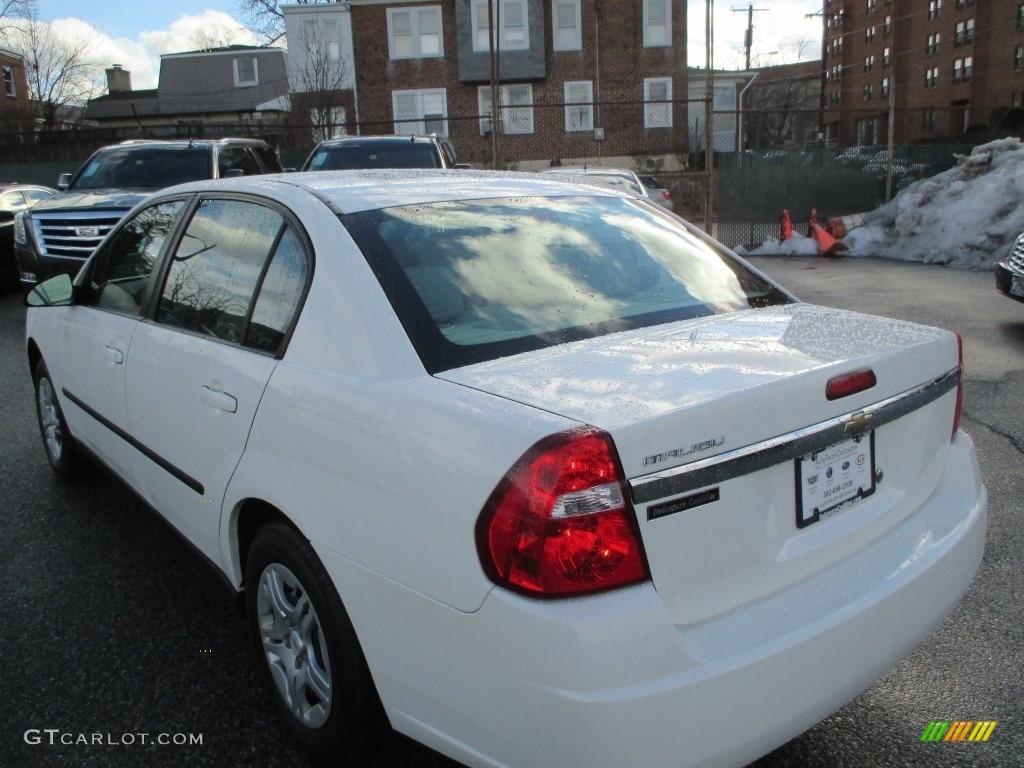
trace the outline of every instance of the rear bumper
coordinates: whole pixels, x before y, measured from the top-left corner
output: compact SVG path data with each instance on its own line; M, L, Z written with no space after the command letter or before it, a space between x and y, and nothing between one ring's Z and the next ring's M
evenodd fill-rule
M882 538L827 571L758 602L688 627L674 626L650 583L600 596L542 603L495 589L475 614L457 612L317 547L349 608L387 712L397 729L471 766L550 766L742 766L792 738L842 706L893 667L955 607L981 564L986 528L987 501L971 439L961 432L953 443L940 485L927 502Z

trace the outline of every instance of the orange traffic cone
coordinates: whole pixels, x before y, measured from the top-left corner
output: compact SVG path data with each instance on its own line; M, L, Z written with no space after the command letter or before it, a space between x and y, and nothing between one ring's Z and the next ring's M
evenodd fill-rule
M790 213L788 209L783 209L780 232L780 242L791 239L793 235L793 225L790 217Z

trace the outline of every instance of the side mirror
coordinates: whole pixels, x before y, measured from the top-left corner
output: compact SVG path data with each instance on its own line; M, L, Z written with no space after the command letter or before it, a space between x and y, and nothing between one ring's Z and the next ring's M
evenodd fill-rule
M50 278L36 285L26 294L24 302L27 307L68 306L72 304L74 296L74 287L72 279L69 274L61 274Z
M234 178L241 177L245 175L243 170L239 168L230 168L225 171L223 178Z
M469 163L457 163L452 166L453 169L457 169L466 170L473 168Z
M68 173L61 173L58 178L57 186L60 191L66 191L69 187L72 176L72 174Z

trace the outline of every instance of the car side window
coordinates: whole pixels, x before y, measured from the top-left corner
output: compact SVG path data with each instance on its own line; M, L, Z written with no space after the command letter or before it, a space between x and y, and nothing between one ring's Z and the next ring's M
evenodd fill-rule
M174 255L161 293L157 316L159 322L223 341L250 346L261 351L274 352L282 341L305 286L307 267L305 250L278 210L251 201L207 199L201 203L188 225Z
M22 191L28 201L29 205L32 205L40 201L50 197L55 193L44 190L26 189Z
M226 147L220 150L218 158L219 177L227 177L229 171L233 169L241 170L244 176L259 175L261 170L257 161L247 147L234 147Z
M90 271L80 295L79 304L93 306L126 315L140 314L146 287L164 242L185 202L177 200L164 202L145 208L123 224L112 237L96 254L90 264Z
M264 173L273 173L284 172L276 151L268 147L257 145L251 148L262 165Z

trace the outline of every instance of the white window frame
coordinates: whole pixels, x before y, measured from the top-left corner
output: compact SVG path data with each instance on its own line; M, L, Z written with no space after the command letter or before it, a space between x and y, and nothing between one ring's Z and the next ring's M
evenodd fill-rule
M398 7L387 9L388 44L389 59L439 58L444 56L443 22L442 9L438 4L434 6ZM397 53L395 43L394 18L398 15L409 15L410 54ZM437 51L424 53L423 42L425 37L435 33L422 31L424 19L431 16L436 17Z
M667 47L672 45L672 0L643 0L643 47ZM656 24L652 22L653 16L652 11L663 10L665 15L664 21Z
M534 133L534 110L531 84L508 84L499 86L499 109L502 119L502 135L525 135ZM481 134L486 134L491 127L492 102L490 86L478 86L478 97ZM525 103L512 104L512 92L524 93L527 99Z
M432 89L418 89L396 90L392 91L392 102L394 133L401 135L425 135L434 131L427 131L427 120L440 120L442 127L441 135L448 136L448 121L446 88L434 88ZM412 96L415 101L414 114L412 118L419 122L398 122L411 119L399 114L398 102L401 97ZM440 97L441 111L440 115L433 113L427 114L424 103L426 99L432 99Z
M563 51L582 50L581 0L552 0L552 39L554 51ZM559 8L568 9L573 16L574 20L572 28L565 26L559 26ZM573 40L562 43L559 31L565 31L572 36Z
M594 121L593 86L592 81L565 81L564 86L564 106L565 132L593 131ZM573 98L571 91L584 88L586 92L582 96L582 100ZM574 113L583 116L583 121L574 120Z
M2 70L5 94L9 97L16 98L17 96L16 84L13 67L8 65L3 65Z
M643 82L644 94L644 128L669 128L673 126L672 91L673 84L671 77L660 77L658 78L645 78ZM668 103L662 103L661 97L655 100L660 103L651 104L647 102L656 101L651 98L651 86L666 85L666 95L664 100ZM664 112L667 122L659 122L659 117Z
M527 0L471 0L471 32L474 52L488 52L490 48L490 41L487 20L487 8L489 3L493 4L494 8L492 12L497 14L501 30L496 30L495 45L501 51L528 50L530 46L529 29L529 10ZM507 25L508 15L507 8L511 6L520 6L522 13L522 40L513 41L509 39L510 29ZM482 31L488 31L487 39L483 39ZM497 8L499 1L501 8Z
M235 87L251 87L259 85L259 63L257 57L240 57L232 60L232 66L234 78L234 83ZM253 68L253 80L242 80L240 75L239 62L245 60L251 61Z

